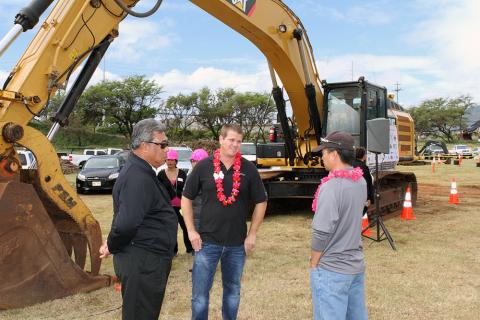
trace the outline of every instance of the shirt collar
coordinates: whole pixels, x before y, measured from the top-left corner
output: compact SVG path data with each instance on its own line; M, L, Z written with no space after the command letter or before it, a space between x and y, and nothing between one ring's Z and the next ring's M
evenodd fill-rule
M130 161L137 164L146 169L149 170L148 168L151 168L154 172L156 176L161 169L161 167L160 167L156 169L152 166L146 161L138 156L134 153L132 152L129 157L129 161Z
M159 173L162 169L161 167L156 168L152 166L151 167L155 173L155 175L158 175Z

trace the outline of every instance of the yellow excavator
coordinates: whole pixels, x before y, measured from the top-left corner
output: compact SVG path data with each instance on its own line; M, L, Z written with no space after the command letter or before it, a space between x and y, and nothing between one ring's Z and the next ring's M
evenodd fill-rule
M10 73L0 92L0 252L0 272L3 276L0 285L0 309L16 308L81 292L86 292L110 285L110 277L99 274L101 263L98 250L103 240L99 224L64 176L55 150L51 142L58 129L66 124L69 115L112 41L121 34L120 22L129 14L143 19L157 11L162 1L158 0L148 12L135 12L136 0L34 0L16 15L14 26L0 42L0 57L22 32L32 29L46 9L53 7L23 55ZM396 154L383 162L392 166L403 158L407 161L413 157L413 123L410 117L387 98L385 88L373 85L362 79L356 82L332 84L320 81L308 36L299 18L281 0L190 0L196 5L226 24L256 45L268 61L283 140L259 147L258 163L270 167L261 172L271 197L312 197L314 189L325 172L321 165L319 157L311 152L323 136L334 130L345 130L351 132L359 145L367 146L365 120L381 117L391 119L393 138L400 140ZM61 106L53 118L53 125L47 136L28 125L31 119L42 114L57 89L65 88L73 72L82 64L82 69L69 90ZM414 182L414 176L390 172L382 174L385 188L391 195L382 207L399 206L407 182ZM37 170L21 170L15 147L24 146L33 152L37 160ZM294 117L287 117L285 91L288 95ZM281 80L283 91L277 79Z

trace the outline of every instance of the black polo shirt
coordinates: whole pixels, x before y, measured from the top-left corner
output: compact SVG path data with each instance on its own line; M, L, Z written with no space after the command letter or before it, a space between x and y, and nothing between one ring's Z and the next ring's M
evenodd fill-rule
M191 200L195 199L200 189L202 193L202 207L200 213L200 227L199 231L202 241L219 245L230 246L238 246L243 244L247 234L247 218L253 205L263 202L267 200L267 194L257 169L250 161L242 158L240 172L241 177L239 194L233 204L225 206L218 200L216 186L213 175L214 171L213 161L213 157L209 157L199 162L188 176L186 184L183 191L183 196ZM223 183L224 189L224 193L228 198L231 193L233 182L233 175L234 171L233 164L227 172L225 166L221 162L221 169L224 175Z

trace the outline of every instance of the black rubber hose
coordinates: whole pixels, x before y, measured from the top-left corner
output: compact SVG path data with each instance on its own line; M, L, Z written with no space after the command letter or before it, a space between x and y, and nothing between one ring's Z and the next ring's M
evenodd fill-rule
M141 13L136 12L127 7L123 1L124 0L114 0L117 5L123 10L129 14L136 17L141 18L147 17L153 14L157 11L161 4L163 0L157 0L157 2L153 8L147 12Z

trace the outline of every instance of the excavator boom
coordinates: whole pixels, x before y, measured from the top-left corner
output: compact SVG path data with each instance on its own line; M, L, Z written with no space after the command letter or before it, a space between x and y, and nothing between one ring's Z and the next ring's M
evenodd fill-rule
M110 284L110 277L99 275L101 263L98 250L102 242L100 225L63 175L55 149L50 142L42 133L28 125L30 120L41 113L57 90L65 87L73 71L107 38L114 38L118 33L118 24L127 14L111 1L76 1L62 0L57 2L34 38L10 74L1 92L13 93L1 100L0 117L0 208L3 223L0 228L0 274L9 275L8 279L0 284L0 309L16 308L76 293L94 290ZM35 0L17 15L16 23L24 30L31 28L41 13L52 1ZM24 146L33 152L37 160L37 170L19 170L18 158L14 148L15 144ZM127 5L133 5L135 1L127 1Z

